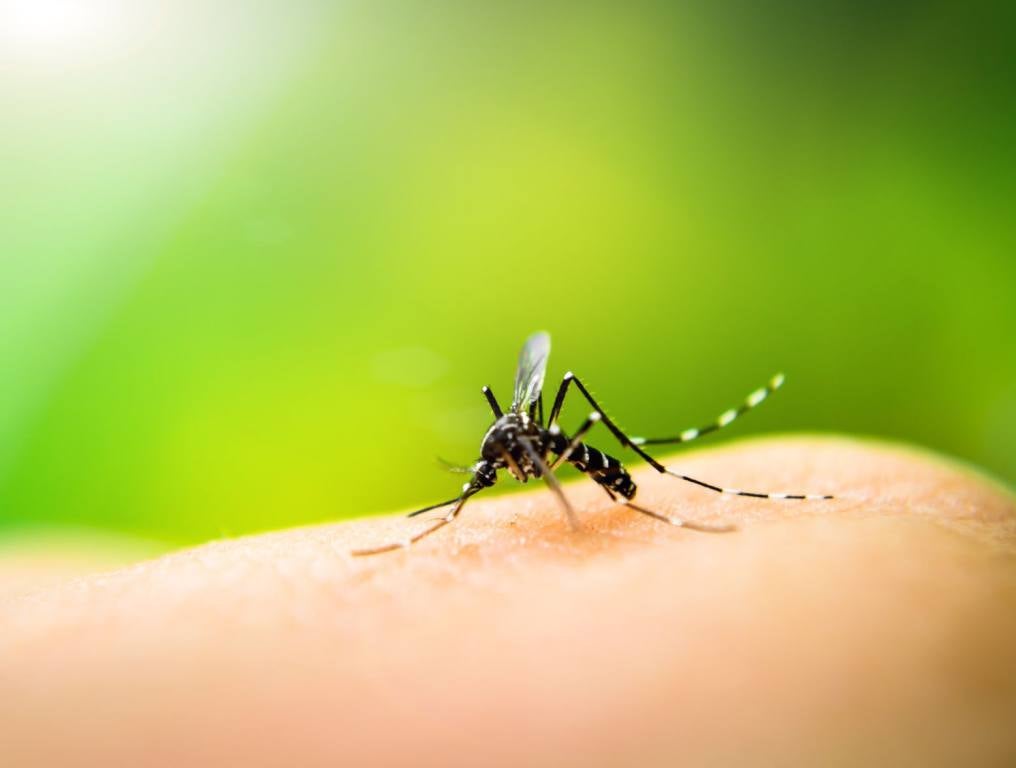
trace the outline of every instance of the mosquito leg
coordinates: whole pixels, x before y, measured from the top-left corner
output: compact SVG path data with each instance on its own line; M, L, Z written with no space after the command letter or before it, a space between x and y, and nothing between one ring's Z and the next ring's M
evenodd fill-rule
M503 416L503 412L497 400L492 391L488 386L483 386L482 391L496 418L500 418Z
M692 477L671 471L647 453L629 437L607 416L579 379L569 372L565 376L555 401L555 409L559 412L568 384L573 381L579 390L594 409L601 413L603 423L624 447L629 447L661 474L667 474L685 481L716 492L725 494L777 500L822 500L833 499L831 495L787 493L767 493L724 488ZM552 409L551 424L556 414Z
M564 399L571 381L574 377L573 373L569 371L564 377L557 391L551 410L547 426L551 427L556 423L563 405Z
M636 505L629 501L623 500L624 505L653 518L672 525L698 531L714 533L732 532L737 530L736 525L713 526L701 524L670 517ZM605 485L599 483L601 487L613 502L618 500L618 495Z
M563 491L562 487L551 469L546 463L544 459L528 439L519 439L521 443L533 461L540 470L544 479L558 498L566 514L570 525L573 530L578 530L580 526L575 512Z
M737 530L736 525L726 525L714 526L698 523L677 518L672 518L657 512L639 506L627 501L623 503L630 508L655 519L671 525L701 532L718 533L732 532Z
M376 547L353 550L350 555L357 556L369 556L407 548L453 521L460 513L467 499L476 493L478 489L471 491L464 491L463 495L454 500L422 509L409 515L413 516L446 504L454 502L452 509L442 517L434 520L430 526L404 540L394 542Z
M658 471L662 473L666 472L666 468L629 439L624 433L606 414L579 379L570 371L565 375L557 393L554 404L551 411L549 424L554 425L558 417L570 384L573 382L594 410L600 413L604 424L621 444L622 446L631 448Z
M569 457L574 450L580 445L583 438L594 425L601 420L602 416L597 410L591 413L574 434L570 442L564 451L560 453L550 466L551 471L555 469ZM556 425L552 431L557 429Z
M434 504L412 512L407 515L407 517L414 517L435 509L455 503L462 497L457 497L452 499Z
M831 495L821 494L806 494L775 492L768 493L725 488L685 475L664 468L663 472L669 475L718 493L748 497L776 500L829 500L835 498Z
M703 427L683 430L679 435L671 437L655 438L631 437L631 443L638 445L663 444L677 444L686 443L705 435L719 430L727 426L740 416L759 405L771 394L781 387L784 381L784 374L777 374L770 379L767 385L756 390L747 396L740 406L729 409L721 414L714 422Z

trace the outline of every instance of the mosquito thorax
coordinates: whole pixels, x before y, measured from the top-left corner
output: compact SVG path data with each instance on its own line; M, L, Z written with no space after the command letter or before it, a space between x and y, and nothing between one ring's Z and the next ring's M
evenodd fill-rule
M505 452L518 458L524 452L520 450L519 437L539 438L541 428L525 413L510 412L501 416L494 422L485 435L481 444L481 457L485 460L502 466Z
M532 456L534 451L539 455L544 453L544 429L524 411L513 408L509 413L501 415L488 430L481 446L481 458L497 468L506 468L517 481L525 483L530 477L541 477L544 472Z

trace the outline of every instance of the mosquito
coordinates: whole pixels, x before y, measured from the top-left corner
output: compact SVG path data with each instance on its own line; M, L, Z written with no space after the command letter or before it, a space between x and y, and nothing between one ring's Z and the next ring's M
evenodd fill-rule
M725 411L713 422L701 428L687 429L672 437L652 438L628 436L607 416L580 379L570 371L565 374L555 396L548 418L544 419L543 387L550 348L550 334L538 331L527 339L520 353L510 408L505 413L489 386L481 388L495 419L482 439L479 460L470 467L461 469L471 476L456 497L412 512L409 518L450 505L449 510L422 530L403 540L351 552L357 556L373 555L407 548L454 521L459 515L468 499L497 482L499 470L506 470L519 482L526 483L529 478L543 478L556 496L573 529L578 528L578 517L553 472L565 461L596 482L610 497L635 511L671 525L707 533L722 533L737 530L734 525L708 525L665 515L633 503L638 488L620 460L584 442L586 435L600 421L624 448L631 449L655 470L716 493L766 499L791 500L824 500L834 498L830 495L771 493L730 489L670 470L645 451L643 446L686 443L726 427L743 414L759 405L784 383L783 374L774 375L766 385L749 394L740 406ZM593 410L570 436L563 432L558 421L566 396L574 385Z

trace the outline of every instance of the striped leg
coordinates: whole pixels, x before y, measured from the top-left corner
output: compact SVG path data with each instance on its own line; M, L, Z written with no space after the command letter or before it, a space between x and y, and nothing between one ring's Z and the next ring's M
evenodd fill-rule
M655 438L631 437L632 443L639 445L687 443L702 436L719 430L727 426L740 416L759 405L771 394L781 387L784 381L784 376L780 373L772 377L767 385L752 392L739 407L730 409L721 414L714 422L704 427L688 429L673 437Z
M664 469L665 473L701 487L723 494L777 500L826 500L833 499L833 495L812 494L766 493L725 488L688 476L674 472L668 469Z
M729 489L669 470L646 452L636 443L625 435L604 412L579 379L570 372L567 373L555 399L554 407L551 412L551 424L553 424L560 410L569 384L574 381L579 390L594 409L600 413L604 424L624 447L629 447L660 473L669 475L718 493L768 499L817 500L832 499L830 495L775 493L767 493Z

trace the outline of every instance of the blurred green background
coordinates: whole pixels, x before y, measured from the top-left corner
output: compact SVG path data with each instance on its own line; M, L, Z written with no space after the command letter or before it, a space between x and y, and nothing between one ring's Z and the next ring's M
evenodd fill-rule
M979 464L1010 482L1016 477L1016 261L1012 4L805 2L689 4L115 2L111 0L7 0L0 23L0 535L36 525L105 529L175 543L414 506L448 496L462 480L442 472L434 456L470 462L489 420L481 384L508 400L517 347L536 328L553 332L550 381L572 368L586 379L620 422L636 433L673 432L710 419L781 369L788 387L727 437L777 430L834 430L912 440ZM577 423L587 410L574 404L565 417Z

